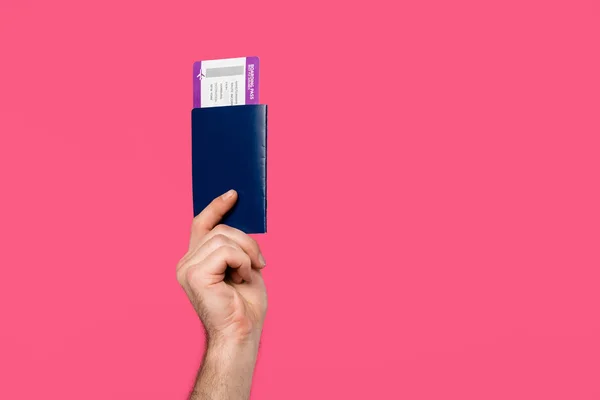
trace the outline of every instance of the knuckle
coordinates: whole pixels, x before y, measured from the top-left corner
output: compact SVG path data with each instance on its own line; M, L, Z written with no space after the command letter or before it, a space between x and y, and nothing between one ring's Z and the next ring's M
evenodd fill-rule
M253 238L249 236L247 236L249 241L249 243L253 250L257 251L255 252L260 252L260 247L257 241Z
M220 247L218 251L219 251L219 255L224 258L226 258L230 257L235 254L235 253L237 249L229 244L227 244L225 245Z
M190 268L188 262L179 262L176 272L176 276L178 281L183 286L186 282L186 273Z
M176 271L180 271L180 270L184 269L188 262L187 257L188 259L187 255L183 257L178 261L178 262L176 266Z
M194 281L197 276L199 275L200 271L198 268L192 267L190 268L188 268L183 274L183 278L187 283Z
M229 241L228 237L221 233L218 233L212 237L211 241L211 245L215 247L215 248L222 247L228 244L230 242Z
M248 253L243 252L242 256L243 266L246 267L247 270L250 271L252 270L252 261L250 255L246 254Z
M229 231L231 228L228 226L224 224L219 224L213 228L213 232L216 234L221 234L226 235Z
M185 283L185 278L184 269L178 269L176 272L177 281L182 285Z

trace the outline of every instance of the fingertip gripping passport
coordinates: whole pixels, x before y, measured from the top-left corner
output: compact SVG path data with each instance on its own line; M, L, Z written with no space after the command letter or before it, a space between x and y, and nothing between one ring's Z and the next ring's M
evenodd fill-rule
M192 175L194 215L198 214L215 198L231 189L235 189L239 195L235 206L224 218L221 222L249 234L266 233L267 187L266 172L267 150L267 106L259 104L247 104L222 107L196 108L192 109Z

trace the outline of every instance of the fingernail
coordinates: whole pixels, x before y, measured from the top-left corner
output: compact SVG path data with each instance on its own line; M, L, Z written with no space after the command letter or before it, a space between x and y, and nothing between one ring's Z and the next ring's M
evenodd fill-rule
M234 190L230 190L221 196L225 200L229 199L234 196L235 191Z
M260 262L263 267L266 265L266 262L262 254L260 253L259 252L259 257L258 257Z

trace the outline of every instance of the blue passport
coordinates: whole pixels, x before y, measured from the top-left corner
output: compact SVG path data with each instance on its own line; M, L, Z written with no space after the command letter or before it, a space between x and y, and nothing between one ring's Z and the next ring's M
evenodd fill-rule
M194 215L198 214L215 198L231 189L235 189L239 195L236 205L221 221L248 234L267 233L267 181L266 172L267 150L267 106L258 104L202 108L193 108L192 113L192 174Z

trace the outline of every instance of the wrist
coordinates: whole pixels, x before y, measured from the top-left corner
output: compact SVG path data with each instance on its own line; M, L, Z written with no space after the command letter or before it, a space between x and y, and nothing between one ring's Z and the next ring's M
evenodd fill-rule
M258 356L259 340L246 340L242 341L236 340L208 340L204 360L205 365L213 370L217 374L226 373L228 374L234 371L249 373L253 370Z
M200 399L211 398L218 399L225 398L248 399L252 378L257 358L260 335L253 337L234 337L213 336L208 336L201 370L191 399Z
M208 335L207 337L206 350L211 352L227 354L246 353L253 351L258 351L258 347L260 342L260 332L255 332L245 335L233 335L229 336L225 335Z
M206 325L206 337L207 347L216 347L236 349L237 348L246 348L258 345L262 332L262 324L249 324L249 323L242 326L237 325L225 327L224 329L212 329Z

